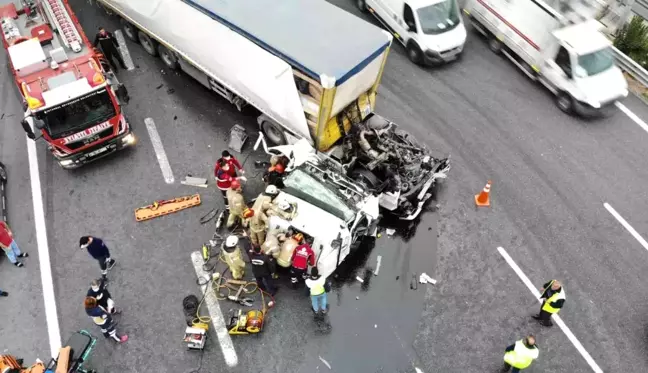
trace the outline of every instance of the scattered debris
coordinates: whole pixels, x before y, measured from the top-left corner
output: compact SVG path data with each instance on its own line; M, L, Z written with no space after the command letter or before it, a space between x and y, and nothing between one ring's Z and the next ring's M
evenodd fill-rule
M181 181L181 184L186 185L200 187L206 188L207 186L207 179L203 178L198 178L190 176L192 175L187 175L184 180Z
M174 93L175 91L175 89L173 88L169 88L168 90L167 88L167 93L170 94Z
M423 373L423 371L417 367L415 367L415 369L416 373Z
M235 124L230 131L230 140L228 144L228 147L239 153L240 153L248 137L246 130L240 124Z
M324 359L320 356L319 357L320 361L321 361L330 369L332 369L329 363Z
M379 272L380 269L382 256L378 255L380 256L377 256L377 264L375 272L374 270L374 275L377 276Z
M388 236L392 236L395 232L395 229L391 228L386 229L386 232Z
M0 118L1 119L3 119L5 115L4 112Z
M359 300L359 296L356 296L356 300Z
M410 289L415 290L417 290L417 281L416 274L413 274L412 277L410 284Z
M364 283L364 280L358 276L356 278L360 283Z
M396 276L396 280L399 280L400 276Z
M432 227L428 227L428 231L431 231L432 229Z
M157 90L158 90L164 86L164 84L161 84L157 86L156 89Z
M374 328L377 328L377 324L376 325L375 323Z
M436 280L431 278L430 276L425 273L422 273L419 278L419 282L423 284L431 283L432 284L436 284Z
M173 119L174 121L177 120L178 116L177 118L177 114L176 116L175 114Z

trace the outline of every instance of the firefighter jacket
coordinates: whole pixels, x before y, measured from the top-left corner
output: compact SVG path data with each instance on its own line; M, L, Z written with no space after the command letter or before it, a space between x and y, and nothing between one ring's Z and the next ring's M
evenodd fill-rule
M566 299L564 288L562 286L557 290L555 291L551 289L551 285L553 284L554 280L552 280L544 285L545 290L541 297L545 299L545 300L541 309L551 314L558 313L563 306Z
M241 269L245 268L245 263L242 257L242 251L238 245L233 248L232 247L228 247L223 243L221 252L222 250L223 257L226 263L230 268L233 273L235 271L232 269Z
M226 194L230 209L229 213L243 219L243 212L247 206L246 205L244 197L241 191L234 190L230 188L227 190Z
M276 262L283 267L288 268L292 265L292 257L295 249L298 245L297 241L291 238L288 238L282 243L280 252Z
M279 241L276 234L272 233L268 233L266 237L265 242L262 244L261 249L263 253L276 259L279 257L280 251L280 246Z
M514 345L509 347L505 353L504 357L504 361L513 367L519 369L524 369L530 366L533 360L537 359L539 355L539 350L535 345L531 346L526 345L523 340L518 340Z
M272 207L272 197L262 192L257 198L252 208L254 214L250 220L250 229L254 232L259 232L267 230L268 221L268 217L266 213L268 209Z

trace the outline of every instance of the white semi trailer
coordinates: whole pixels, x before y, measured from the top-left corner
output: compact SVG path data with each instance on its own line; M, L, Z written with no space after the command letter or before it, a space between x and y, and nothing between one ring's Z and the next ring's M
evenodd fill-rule
M597 3L589 3L585 1L564 1L553 0L554 5L540 0L467 0L464 10L477 30L488 38L490 49L497 53L502 53L534 80L538 80L556 96L556 104L563 111L568 113L575 112L584 116L597 115L603 110L628 94L627 84L620 69L615 65L612 44L600 31L604 27L592 17L598 12Z

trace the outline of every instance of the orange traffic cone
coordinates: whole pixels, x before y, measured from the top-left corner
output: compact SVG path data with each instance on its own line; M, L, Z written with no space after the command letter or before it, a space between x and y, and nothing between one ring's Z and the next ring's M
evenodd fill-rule
M489 197L491 185L491 181L489 180L486 185L480 193L481 194L475 195L475 202L478 207L489 207L490 205L490 197Z

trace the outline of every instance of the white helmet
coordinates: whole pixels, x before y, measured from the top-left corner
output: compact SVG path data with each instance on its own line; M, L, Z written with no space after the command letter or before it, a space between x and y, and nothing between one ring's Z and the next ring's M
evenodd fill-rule
M279 193L277 187L274 185L268 185L265 190L265 193L271 195L275 195Z
M233 235L229 235L231 236L228 236L225 242L225 245L229 247L233 247L237 245L239 240L237 236Z
M286 211L290 209L291 208L290 203L284 200L282 200L278 202L278 207L282 210Z

